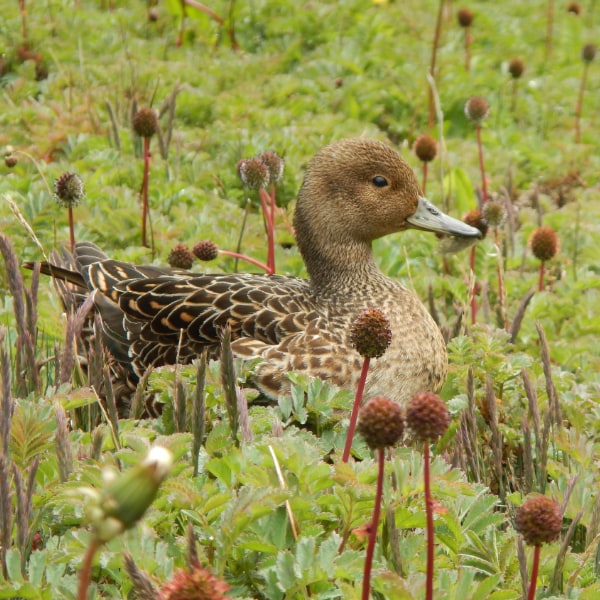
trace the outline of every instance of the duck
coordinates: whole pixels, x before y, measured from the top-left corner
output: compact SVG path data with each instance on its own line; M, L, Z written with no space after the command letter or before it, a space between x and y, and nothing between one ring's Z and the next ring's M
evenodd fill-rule
M307 271L308 278L271 274L203 274L160 267L135 265L112 259L92 242L78 242L74 248L71 268L43 262L41 271L67 281L94 297L93 302L100 316L103 342L114 360L135 379L143 376L149 368L191 362L204 352L217 359L224 327L230 327L232 354L245 359L260 359L253 368L252 382L266 398L275 402L291 391L289 372L300 372L351 390L357 388L363 360L351 343L351 324L364 309L379 308L389 320L392 341L382 357L371 359L364 392L366 398L383 395L403 405L417 392L441 390L448 368L446 345L439 328L416 293L381 272L373 253L373 242L382 237L412 229L476 240L482 232L442 212L422 196L416 176L406 161L388 144L373 139L353 138L336 141L320 149L308 163L297 199L293 221L297 244Z

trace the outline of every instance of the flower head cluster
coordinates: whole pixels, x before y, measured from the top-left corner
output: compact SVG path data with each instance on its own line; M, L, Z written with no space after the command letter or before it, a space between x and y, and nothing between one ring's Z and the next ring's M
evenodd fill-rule
M416 155L422 162L431 162L435 157L437 153L437 143L435 139L427 134L422 134L415 141L413 148Z
M450 422L450 415L446 405L438 395L432 392L423 392L415 395L408 404L406 410L406 424L415 434L419 440L426 442L434 441L441 437L447 430Z
M562 516L560 508L557 502L545 496L535 496L527 499L519 509L516 516L516 528L523 536L527 544L537 546L554 541L559 537L562 526Z
M68 172L63 174L55 180L54 187L54 197L59 203L68 208L78 205L85 195L84 186L82 180L77 174Z
M460 26L465 28L470 26L473 22L474 16L473 12L465 8L463 8L458 10L457 16L458 22Z
M182 243L177 243L172 249L168 257L168 262L171 267L182 269L190 269L194 262L194 254L188 247L188 246Z
M517 79L521 77L524 71L525 67L523 60L517 58L513 58L509 63L508 70L513 79Z
M479 123L486 119L489 113L489 104L485 99L476 96L470 98L465 105L465 114L469 120Z
M145 138L150 138L158 131L158 117L157 113L154 109L147 107L138 110L133 117L133 129L138 136Z
M483 218L487 225L493 228L498 228L503 225L507 215L504 203L498 200L489 200L483 205L482 214Z
M391 400L381 396L370 399L361 410L359 414L358 429L368 446L372 449L382 448L395 445L401 439L404 429L404 421L402 409L398 404Z
M549 226L542 226L533 231L529 239L529 245L534 256L541 261L545 262L553 258L558 253L559 247L559 240L557 232Z
M230 588L228 584L197 564L194 564L190 571L182 569L175 572L171 580L164 585L159 592L158 596L158 600L227 600L228 597L224 595Z
M211 261L217 258L218 254L218 247L214 241L210 240L200 240L193 248L193 253L195 257L202 261Z
M482 211L479 208L473 209L464 215L462 220L467 224L480 230L484 238L487 233L488 229L488 224L484 217Z
M283 175L285 161L273 151L267 151L255 157L247 159L242 159L238 164L238 173L243 185L248 188L257 190L261 188L265 188L270 183L274 184L278 182Z
M350 334L350 342L363 358L377 358L382 356L391 343L392 335L389 321L385 314L379 309L366 309L361 312L351 325Z
M582 49L581 54L582 60L586 63L590 63L594 60L596 55L597 49L596 45L592 43L587 43L589 44L584 45Z

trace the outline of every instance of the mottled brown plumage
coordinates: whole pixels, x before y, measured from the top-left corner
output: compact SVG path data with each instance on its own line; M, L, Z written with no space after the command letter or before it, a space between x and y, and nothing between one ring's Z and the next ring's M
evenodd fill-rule
M95 301L101 315L107 347L118 361L130 366L140 375L148 366L190 361L206 348L216 357L222 328L228 324L231 328L233 353L240 357L262 357L254 372L254 382L268 397L275 398L289 390L288 371L301 371L351 389L358 381L362 360L350 341L350 325L362 309L377 307L389 317L392 334L391 345L382 357L372 360L366 386L365 396L385 395L403 404L419 391L437 391L443 383L447 369L446 349L440 331L417 296L379 271L370 248L374 239L412 227L476 238L480 232L442 214L420 197L417 180L409 166L387 144L363 139L342 140L322 149L309 164L298 198L294 222L299 249L305 261L309 279L270 275L236 274L201 275L152 267L139 267L112 260L91 243L78 244L75 250L77 274L45 265L45 271L96 291Z

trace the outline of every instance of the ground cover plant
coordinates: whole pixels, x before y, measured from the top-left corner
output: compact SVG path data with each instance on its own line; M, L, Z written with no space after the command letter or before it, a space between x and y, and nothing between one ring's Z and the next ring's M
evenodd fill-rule
M598 102L600 82L596 53L599 17L597 2L365 1L288 3L281 0L194 2L13 1L4 3L0 23L0 300L0 598L362 598L367 548L371 598L509 599L527 597L596 599L600 594L600 298ZM220 360L150 371L131 392L116 387L99 339L86 344L91 304L74 296L72 313L60 305L60 284L20 265L41 260L73 242L92 240L117 259L160 266L184 260L197 272L269 271L304 276L290 223L304 165L317 149L333 140L360 135L388 141L412 164L433 203L487 232L473 249L454 249L452 241L410 230L375 242L375 253L382 270L416 291L427 303L448 342L450 373L440 394L451 416L443 435L418 434L405 424L401 443L392 447L355 435L347 460L342 460L355 393L290 372L293 392L276 406L261 404L249 383L254 362L233 359L225 334ZM274 152L286 161L282 177L254 188L240 178L242 161ZM147 456L156 445L167 448L173 464L167 477ZM157 117L155 133L146 136L134 119L140 111ZM481 98L489 109L475 120L464 112ZM369 526L376 506L379 524L374 536ZM414 143L429 135L425 155Z

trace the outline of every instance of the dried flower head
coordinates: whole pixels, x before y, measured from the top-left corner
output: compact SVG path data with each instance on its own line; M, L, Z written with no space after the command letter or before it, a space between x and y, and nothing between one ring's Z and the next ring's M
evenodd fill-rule
M488 225L480 209L473 209L464 215L462 219L465 223L480 230L484 238L487 233L488 229Z
M504 202L497 200L488 200L483 206L482 212L483 214L483 219L487 225L493 228L498 228L503 225L507 215Z
M372 399L366 403L359 413L358 430L365 440L368 446L373 449L381 448L394 445L400 440L403 434L404 426L404 422L402 410L398 404L391 400L381 396Z
M446 405L437 394L430 392L423 392L415 395L408 404L406 410L406 424L415 434L418 439L425 442L430 441L434 441L441 437L446 431L450 422L450 415Z
M383 355L391 343L392 335L389 321L385 314L380 310L375 308L363 310L353 322L350 329L350 341L353 347L365 358L377 358Z
M437 143L435 139L427 134L423 134L416 139L413 146L414 151L417 157L423 162L431 162L435 157L437 153Z
M517 58L513 58L509 63L508 69L511 76L515 79L517 79L521 77L524 71L525 67L523 60Z
M559 504L555 501L545 496L537 496L528 498L518 510L516 516L516 529L521 533L527 544L537 546L554 541L559 537L562 526L562 516Z
M542 226L533 231L529 239L529 245L534 256L542 261L547 261L553 258L559 251L559 238L556 231L550 227L546 226Z
M284 170L285 162L278 154L273 151L265 151L257 157L264 162L269 171L269 182L275 184L282 178Z
M465 105L465 114L469 120L479 123L486 119L489 113L489 104L484 98L474 96L470 98Z
M145 107L138 110L135 114L133 120L133 129L138 136L145 138L150 138L158 131L158 116L156 111L149 107Z
M193 251L194 256L202 261L212 261L218 257L218 246L211 240L201 240L194 246Z
M194 262L194 255L187 245L178 242L172 249L168 257L168 262L171 267L182 269L190 269Z
M85 195L83 182L77 174L67 172L63 174L55 180L54 187L54 197L60 204L68 208L78 205Z
M18 162L18 157L14 154L10 153L6 155L5 154L4 160L6 167L11 168L15 167Z
M567 7L567 12L571 13L575 15L579 15L581 12L581 4L578 2L570 2Z
M228 584L197 564L194 564L190 571L183 569L177 570L170 581L165 584L160 590L158 596L158 600L226 600L229 598L224 594L231 588Z
M463 8L458 10L457 16L458 22L461 27L469 27L472 23L474 18L474 14L469 9Z
M269 168L265 162L259 157L253 157L253 158L241 160L238 164L238 173L241 181L244 186L255 190L266 187L270 181L270 173Z
M587 63L591 63L595 59L597 48L595 44L590 43L583 46L581 53L582 60Z

